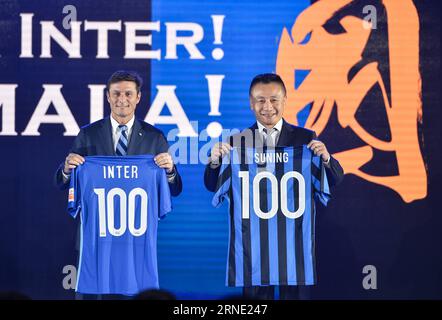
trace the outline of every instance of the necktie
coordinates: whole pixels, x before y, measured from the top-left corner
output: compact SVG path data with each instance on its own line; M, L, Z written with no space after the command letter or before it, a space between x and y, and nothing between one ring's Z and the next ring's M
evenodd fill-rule
M126 125L119 125L118 128L119 129L121 133L116 147L116 154L120 156L124 156L127 154L128 142L127 133L127 129L128 129Z
M275 145L274 140L273 142L272 133L275 131L273 130L278 130L274 128L270 130L263 128L263 146L266 147L274 147Z

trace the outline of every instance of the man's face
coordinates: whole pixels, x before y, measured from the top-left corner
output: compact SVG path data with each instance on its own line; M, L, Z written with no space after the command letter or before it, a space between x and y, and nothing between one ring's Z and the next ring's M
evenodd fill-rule
M107 98L111 108L111 112L114 119L123 124L127 123L133 117L136 107L140 100L141 94L137 92L136 86L135 82L129 81L120 81L122 82L112 83L109 88L109 92L107 94Z
M272 83L266 84L262 83L258 83L252 88L250 100L251 109L254 111L256 119L262 124L268 127L272 127L282 118L286 101L286 97L284 93L283 89L281 85L277 83Z

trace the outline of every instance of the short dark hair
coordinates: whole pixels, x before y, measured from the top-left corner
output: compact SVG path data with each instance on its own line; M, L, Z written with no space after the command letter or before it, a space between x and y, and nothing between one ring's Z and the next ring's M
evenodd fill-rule
M260 74L254 77L252 81L251 82L249 89L249 95L250 97L254 86L260 83L267 84L272 83L276 83L280 84L283 90L284 94L285 97L286 93L286 88L284 83L280 76L276 74L272 73L263 73L265 74Z
M109 79L107 83L107 90L108 92L111 84L123 81L130 81L135 82L137 91L137 93L140 92L143 83L142 79L137 72L133 71L120 70L115 72L114 72Z

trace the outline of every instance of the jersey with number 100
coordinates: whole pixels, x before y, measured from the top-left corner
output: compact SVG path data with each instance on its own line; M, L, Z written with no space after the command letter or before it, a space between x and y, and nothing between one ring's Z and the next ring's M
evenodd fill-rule
M166 215L171 209L170 191L164 169L159 168L154 162L151 155L118 157L112 156L87 156L84 164L77 167L72 173L69 190L68 211L75 218L80 211L81 223L81 234L80 255L76 291L83 293L98 294L116 294L133 295L147 288L158 288L157 255L157 234L158 220Z
M249 148L234 148L229 155L224 157L218 180L217 189L212 202L217 207L226 197L230 204L230 217L229 222L230 230L226 282L228 286L311 285L316 283L315 268L314 236L315 220L315 207L314 198L319 199L325 206L329 198L329 186L322 161L305 146L299 147L278 147L274 149L261 150Z

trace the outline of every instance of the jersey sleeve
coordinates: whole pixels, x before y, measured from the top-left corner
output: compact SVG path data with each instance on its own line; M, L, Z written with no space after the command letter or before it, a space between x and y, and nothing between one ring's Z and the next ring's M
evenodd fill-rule
M212 200L212 205L215 207L219 207L227 196L231 185L231 176L232 172L231 168L230 153L222 159L222 163L218 177L216 189L215 193Z
M313 156L312 161L311 172L314 195L315 199L317 199L325 206L326 206L331 196L327 176L325 171L325 167L320 157L316 156Z
M68 190L68 204L67 209L69 214L74 218L76 217L78 213L81 209L81 191L80 184L78 180L78 171L80 170L79 166L72 171Z
M172 209L171 197L169 184L164 169L159 169L161 170L157 170L157 178L158 184L157 188L158 192L158 203L159 207L158 214L158 218L161 219L165 217Z

